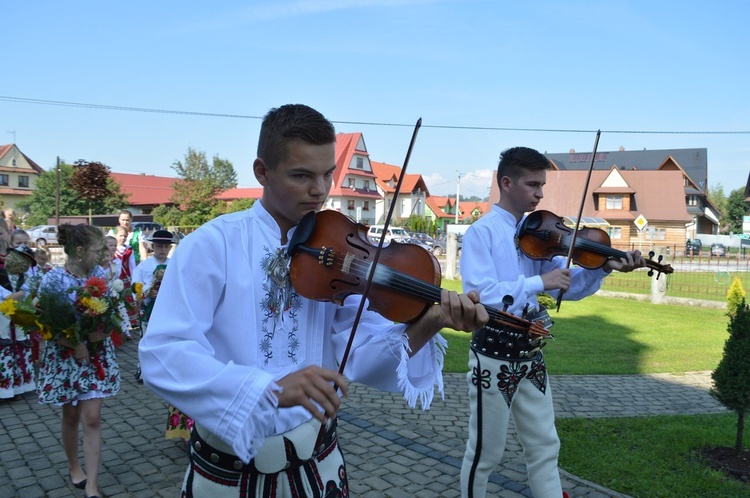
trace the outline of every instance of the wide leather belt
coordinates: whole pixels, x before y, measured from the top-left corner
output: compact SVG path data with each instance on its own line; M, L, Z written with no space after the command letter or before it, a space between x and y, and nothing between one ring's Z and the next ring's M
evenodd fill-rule
M276 473L293 467L297 467L324 452L336 441L336 420L332 421L320 443L315 447L321 424L315 418L283 434L268 437L263 440L263 444L257 451L255 456L249 463L245 464L234 454L229 446L218 438L196 424L191 433L191 445L194 458L199 458L203 460L204 465L212 465L226 471L235 472L254 472L266 474Z
M546 344L541 338L534 339L527 333L487 326L474 332L472 336L471 344L471 348L478 353L493 358L511 361L528 361L541 355L541 348Z

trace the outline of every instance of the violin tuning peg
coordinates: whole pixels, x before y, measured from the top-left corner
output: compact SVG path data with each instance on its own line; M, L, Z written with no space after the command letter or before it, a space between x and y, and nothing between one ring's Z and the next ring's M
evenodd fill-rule
M649 270L647 274L648 274L649 277L653 276L654 272L653 270ZM658 280L658 275L657 278Z
M507 294L503 297L502 302L504 306L503 307L503 312L507 311L508 307L512 305L513 305L514 301L513 297Z
M657 260L660 264L663 259L663 255L659 255L659 258L658 256Z
M655 254L655 252L653 251L649 251L648 256L649 254L649 259L653 259L653 258Z

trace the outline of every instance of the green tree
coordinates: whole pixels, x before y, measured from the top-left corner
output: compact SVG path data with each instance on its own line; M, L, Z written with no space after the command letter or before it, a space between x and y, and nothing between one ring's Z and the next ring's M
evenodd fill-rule
M728 223L726 219L727 207L727 197L721 184L716 185L708 188L706 193L708 199L719 211L720 222L719 223L719 229L722 234L725 230L728 234Z
M746 293L742 285L741 279L735 276L727 293L727 311L729 316L733 316L736 315L737 311L742 305L746 298Z
M212 164L208 162L205 152L199 151L189 148L183 162L177 160L172 167L182 180L174 184L174 194L171 200L180 208L182 215L180 225L199 225L211 219L216 200L216 195L225 190L236 187L237 183L237 176L232 165L228 160L222 159L216 155L212 159Z
M182 217L182 212L176 206L159 205L153 209L152 214L154 221L164 226L178 226Z
M727 198L726 211L726 221L729 226L729 230L737 234L742 233L743 216L747 216L750 211L750 207L745 200L744 187L733 190Z
M87 201L89 206L89 222L91 225L92 219L92 204L112 195L110 191L110 168L99 162L91 162L80 160L75 162L72 175L70 179L70 185L79 195L79 196Z
M57 183L55 167L40 175L30 196L17 205L18 210L28 213L26 224L31 225L47 224L49 219L55 217L55 204ZM83 198L71 186L71 180L73 176L74 167L63 162L60 166L60 216L89 215L89 201ZM107 188L109 196L95 201L90 204L92 214L106 214L116 212L127 206L127 195L121 192L119 184L109 177L107 181Z
M743 298L736 314L730 317L728 329L730 335L725 344L722 359L712 375L714 386L709 393L713 396L727 408L736 412L738 417L736 435L734 448L736 457L742 454L745 413L750 409L750 309Z

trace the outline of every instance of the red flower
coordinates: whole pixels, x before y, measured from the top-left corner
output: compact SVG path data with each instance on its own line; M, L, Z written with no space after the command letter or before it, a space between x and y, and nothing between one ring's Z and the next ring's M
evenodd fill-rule
M106 280L100 277L89 277L85 282L85 288L92 297L101 297L105 295L107 291L107 284Z

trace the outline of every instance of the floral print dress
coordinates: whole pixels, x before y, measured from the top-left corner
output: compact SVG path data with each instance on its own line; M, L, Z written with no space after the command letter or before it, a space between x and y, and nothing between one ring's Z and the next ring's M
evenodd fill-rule
M21 394L35 390L32 351L32 345L28 337L20 326L16 325L5 315L0 314L0 399L9 399ZM12 291L23 290L28 292L28 288L19 279L19 275L7 274L6 284L11 288L2 288L2 294L9 295Z
M74 350L51 341L47 343L42 361L37 389L40 403L51 404L59 406L84 400L114 396L120 389L120 375L119 368L115 355L115 347L110 337L102 341L87 364L79 364L74 357ZM97 265L86 278L77 278L62 268L55 268L45 275L40 286L40 293L49 290L67 294L72 307L76 297L69 289L82 286L87 278L94 276L106 278L104 270Z

